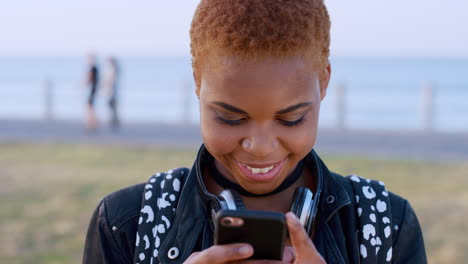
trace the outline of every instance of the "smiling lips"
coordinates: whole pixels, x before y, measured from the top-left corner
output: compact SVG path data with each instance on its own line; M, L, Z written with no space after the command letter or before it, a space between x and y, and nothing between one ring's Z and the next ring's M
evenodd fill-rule
M263 182L268 181L274 178L279 172L283 166L285 162L286 159L283 159L282 161L272 164L266 167L264 166L259 167L249 166L238 161L236 161L239 168L242 173L249 179L253 181L259 182Z

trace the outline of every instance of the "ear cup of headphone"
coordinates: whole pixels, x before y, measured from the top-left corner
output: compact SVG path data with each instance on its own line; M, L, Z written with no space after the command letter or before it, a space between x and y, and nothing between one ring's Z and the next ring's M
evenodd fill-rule
M213 196L212 198L211 207L211 211L212 223L215 223L216 213L221 210L241 210L246 208L244 203L242 199L238 193L236 191L227 189L221 192L219 196Z
M218 197L222 202L221 203L221 209L228 210L235 210L244 209L246 208L244 203L241 197L236 191L228 189L222 191Z
M291 210L298 218L306 230L309 235L311 230L313 220L315 217L316 205L316 201L312 198L314 198L313 192L309 189L305 187L298 187L295 191L292 204L291 205Z
M302 196L302 192L304 191L302 187L298 187L295 191L293 197L293 202L292 200L290 211L292 212L299 218L303 206L298 206L302 203L300 201Z

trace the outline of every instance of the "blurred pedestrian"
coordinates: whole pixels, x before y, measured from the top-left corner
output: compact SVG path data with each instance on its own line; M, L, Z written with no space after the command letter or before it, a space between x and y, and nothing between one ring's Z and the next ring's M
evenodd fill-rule
M104 74L104 88L107 96L107 100L110 112L110 116L109 123L111 128L115 130L119 128L120 124L118 113L118 85L120 70L116 57L109 57L106 66Z
M97 127L97 120L95 111L94 107L95 99L98 87L99 77L99 70L97 65L96 56L91 52L88 56L88 67L87 74L85 79L86 85L89 89L89 93L87 101L87 108L86 127L88 131L94 131Z

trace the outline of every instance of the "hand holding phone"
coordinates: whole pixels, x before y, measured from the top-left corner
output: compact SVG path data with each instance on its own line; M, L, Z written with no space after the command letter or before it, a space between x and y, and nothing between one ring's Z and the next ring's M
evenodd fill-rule
M289 232L289 236L292 247L288 247L283 259L287 263L300 263L323 264L327 263L316 249L301 223L297 217L293 213L289 212L286 215L287 228ZM203 263L222 264L234 261L239 261L249 259L253 254L253 250L252 246L246 243L235 243L231 244L215 245L200 252L194 252L183 264L201 264Z

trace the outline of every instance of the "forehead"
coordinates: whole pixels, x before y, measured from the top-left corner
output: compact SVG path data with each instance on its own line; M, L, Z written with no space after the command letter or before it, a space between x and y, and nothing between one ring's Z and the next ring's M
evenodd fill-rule
M306 97L314 92L317 87L318 75L313 66L301 57L271 57L254 61L243 60L232 57L225 56L210 59L202 71L201 76L201 95L232 101L244 101L249 98L254 97L258 99L272 98L278 101L279 97L285 100L289 98Z
M224 55L217 55L220 53L212 52L212 56L205 60L204 67L202 67L204 72L217 71L224 74L234 74L240 70L244 70L255 71L257 74L267 70L271 72L275 70L282 71L288 70L287 74L292 71L314 71L313 63L305 56L271 56L255 58L256 57L248 58L242 58L234 56ZM241 73L245 75L245 72Z

